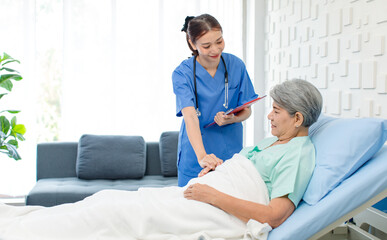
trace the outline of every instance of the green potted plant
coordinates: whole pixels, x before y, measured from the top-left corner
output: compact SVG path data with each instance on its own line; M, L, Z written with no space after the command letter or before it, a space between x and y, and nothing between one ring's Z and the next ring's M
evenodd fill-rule
M21 111L15 110L2 110L0 113L0 152L6 154L11 158L18 160L22 159L17 151L18 145L18 141L25 141L24 135L27 130L23 124L17 124L17 119L14 115L10 121L4 113L11 115L11 116L20 112ZM12 91L13 85L12 81L20 81L22 78L16 70L10 68L5 65L12 63L21 63L17 60L5 53L4 52L2 57L0 54L0 87L10 92ZM6 92L4 93L0 93L0 100L9 93Z

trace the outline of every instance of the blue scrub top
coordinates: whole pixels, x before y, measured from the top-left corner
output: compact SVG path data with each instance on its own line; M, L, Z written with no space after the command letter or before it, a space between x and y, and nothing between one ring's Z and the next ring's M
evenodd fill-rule
M202 128L207 124L213 122L215 115L220 111L225 111L243 104L257 97L243 61L232 54L222 53L224 59L228 70L228 95L228 109L223 106L225 99L224 93L225 89L225 67L221 60L216 73L213 78L201 64L196 61L196 75L198 99L201 116L199 116L200 128L205 149L208 155L212 153L222 160L227 160L242 149L243 139L243 127L241 123L236 123L220 127L216 124L207 128ZM173 87L176 98L176 115L179 117L183 116L181 110L186 107L192 106L196 108L195 101L193 74L193 56L180 64L175 70L172 75ZM178 150L178 170L188 176L196 177L202 169L199 164L195 153L188 139L185 123L183 119L179 135Z

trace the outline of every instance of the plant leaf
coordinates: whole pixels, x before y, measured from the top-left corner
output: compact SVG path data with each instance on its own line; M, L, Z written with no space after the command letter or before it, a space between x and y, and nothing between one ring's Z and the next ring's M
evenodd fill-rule
M7 137L7 135L2 131L0 131L0 137L3 142ZM1 148L1 147L0 146L0 148Z
M4 51L3 58L0 60L4 61L2 60L12 59L12 57L6 53Z
M4 96L8 94L9 93L2 93L4 94L0 94L0 99Z
M23 135L18 133L15 135L17 135L17 139L21 140L19 141L24 141L25 139Z
M0 69L0 71L5 70L9 72L19 72L13 69L9 68L7 68L4 67Z
M18 81L22 80L22 79L21 75L17 74L4 74L0 76L0 83L7 80L13 80Z
M16 114L20 112L20 110L2 110L4 111L0 111L0 113L5 112L11 113L12 114Z
M13 145L17 148L18 148L18 141L13 139L10 140L6 143Z
M0 63L5 60L10 58L10 56L4 52L3 57L2 58L0 54Z
M5 143L5 147L6 145L8 150L8 155L9 157L14 159L16 160L20 160L21 158L17 151L16 147L15 146L11 144Z
M9 80L5 80L7 81L0 82L0 87L2 87L9 91L12 91L13 85L11 81Z
M26 133L26 129L24 125L22 124L17 124L13 127L12 131L13 129L13 132L18 133L24 135Z
M15 62L19 63L20 65L20 61L15 59L13 59L8 61L7 61L1 64L3 65L3 66L10 63Z
M8 120L5 116L0 116L0 131L1 131L6 135L7 135L10 128L10 124Z
M14 128L16 124L17 120L15 115L11 120L11 127Z

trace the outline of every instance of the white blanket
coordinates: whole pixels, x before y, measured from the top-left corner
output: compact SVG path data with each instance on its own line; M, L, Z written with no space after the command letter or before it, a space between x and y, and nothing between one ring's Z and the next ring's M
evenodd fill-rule
M192 200L188 200L183 197L184 188L174 187L164 188L144 188L134 191L103 190L81 201L70 204L65 204L49 208L33 206L17 207L0 204L0 240L29 239L49 240L56 239L115 239L150 239L154 240L175 239L267 239L267 233L271 230L270 226L251 220L247 225L235 217L211 205ZM225 162L214 171L200 178L192 179L187 186L197 182L208 184L221 191L239 198L264 204L268 204L269 200L266 186L251 162L241 155L235 154L233 158Z

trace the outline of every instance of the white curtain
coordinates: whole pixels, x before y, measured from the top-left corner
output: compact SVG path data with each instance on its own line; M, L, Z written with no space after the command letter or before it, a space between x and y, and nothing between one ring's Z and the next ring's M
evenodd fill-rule
M19 69L24 79L16 84L13 90L6 99L0 101L1 110L9 106L23 111L17 115L19 122L25 124L27 130L25 142L20 143L19 151L24 160L17 162L5 156L0 156L0 194L26 194L35 182L35 151L37 142L50 141L77 141L82 134L138 135L143 136L146 141L157 141L163 131L179 130L181 119L175 116L175 98L172 88L171 74L175 67L183 60L191 55L185 40L185 34L180 31L187 15L195 16L204 13L208 13L216 17L222 25L226 44L225 51L243 58L243 0L144 0L138 1L116 0L0 0L0 53L5 52L22 62L14 67Z

